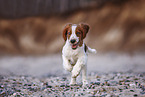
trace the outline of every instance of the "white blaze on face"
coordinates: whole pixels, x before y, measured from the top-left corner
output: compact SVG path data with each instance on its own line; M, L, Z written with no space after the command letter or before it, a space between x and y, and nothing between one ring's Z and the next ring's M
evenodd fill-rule
M76 31L77 25L73 25L72 28L72 33L70 37L70 42L73 38L74 39L77 41L75 42L79 42L79 37L76 36Z

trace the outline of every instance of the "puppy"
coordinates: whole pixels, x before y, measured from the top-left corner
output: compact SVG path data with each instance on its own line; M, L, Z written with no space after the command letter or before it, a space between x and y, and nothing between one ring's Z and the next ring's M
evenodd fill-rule
M72 85L76 84L76 79L79 74L80 74L80 73L82 69L82 79L83 85L84 85L88 84L87 79L87 68L86 70L87 60L88 52L92 53L96 53L96 50L94 49L92 49L87 46L86 45L83 41L85 38L88 32L89 28L90 27L86 24L82 23L78 24L67 24L64 29L63 32L63 37L65 41L65 45L63 46L62 53L63 65L64 69L70 72L71 72L71 78L70 85Z

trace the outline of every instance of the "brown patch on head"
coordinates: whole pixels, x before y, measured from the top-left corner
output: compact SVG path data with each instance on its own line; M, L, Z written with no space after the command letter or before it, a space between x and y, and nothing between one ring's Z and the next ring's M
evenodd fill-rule
M67 31L67 35L68 39L69 39L72 33L71 26Z
M78 38L79 36L79 43L80 41L79 46L82 46L83 42L83 36L81 28L78 26L77 25L76 32L75 33Z
M89 27L87 24L81 23L77 26L76 30L76 34L78 38L79 36L79 42L80 40L79 46L81 47L83 43L83 39L85 38L87 33L88 33Z
M89 29L89 25L82 23L79 24L80 28L82 28L83 38L84 39L85 38L87 33L88 33Z
M70 37L72 33L71 28L72 24L67 24L64 29L63 32L63 37L66 42L68 36L68 39Z

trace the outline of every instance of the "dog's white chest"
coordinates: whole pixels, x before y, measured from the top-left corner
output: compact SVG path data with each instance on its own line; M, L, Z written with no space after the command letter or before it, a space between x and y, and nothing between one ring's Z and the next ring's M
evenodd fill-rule
M78 58L79 54L79 53L78 49L74 50L66 46L64 46L63 51L64 52L62 52L65 57L71 62L69 63L75 64Z
M80 47L74 50L67 44L65 44L62 51L63 56L65 56L72 65L75 64L80 56L83 55L82 48Z

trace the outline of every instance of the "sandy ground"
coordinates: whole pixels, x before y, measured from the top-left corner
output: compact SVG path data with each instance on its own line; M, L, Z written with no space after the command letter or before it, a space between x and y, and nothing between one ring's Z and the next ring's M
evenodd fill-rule
M58 75L66 73L63 68L62 65L62 63L61 54L55 54L57 55L39 56L1 56L0 59L0 75L24 75L41 76ZM89 55L88 60L88 73L95 72L101 72L105 73L110 72L124 72L128 71L139 72L145 72L145 54L139 54L131 55L123 54L110 53L106 54L101 54L93 55Z

